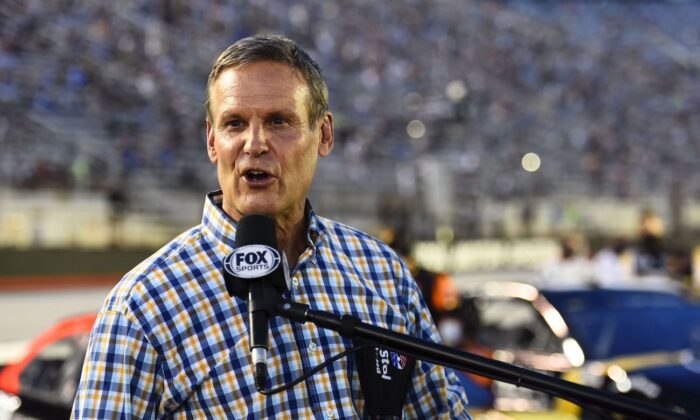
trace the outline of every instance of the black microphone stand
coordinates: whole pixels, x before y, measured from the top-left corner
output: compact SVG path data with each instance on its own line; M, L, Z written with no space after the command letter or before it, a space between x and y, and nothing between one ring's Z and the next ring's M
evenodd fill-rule
M311 322L320 327L336 331L346 338L360 337L398 352L423 360L476 374L496 380L539 391L565 399L579 405L590 405L636 418L667 420L678 419L692 419L690 417L641 401L578 384L520 367L417 338L365 323L350 315L339 316L328 312L310 309L308 305L293 302L283 301L277 305L275 314L299 323Z

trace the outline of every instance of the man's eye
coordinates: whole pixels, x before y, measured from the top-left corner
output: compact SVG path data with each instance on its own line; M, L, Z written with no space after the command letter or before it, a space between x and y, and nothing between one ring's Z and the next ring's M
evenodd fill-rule
M239 128L243 126L243 122L239 120L231 120L226 123L226 124L228 127Z
M275 126L282 126L286 124L287 122L284 118L280 117L275 117L271 119L271 124Z

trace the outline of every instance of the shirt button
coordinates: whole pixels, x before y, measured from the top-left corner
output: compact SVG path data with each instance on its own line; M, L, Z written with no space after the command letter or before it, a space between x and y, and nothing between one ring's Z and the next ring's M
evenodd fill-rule
M295 276L292 280L292 284L294 287L298 287L299 285L299 279L296 277Z
M308 347L308 350L312 352L314 352L316 351L318 347L316 343L315 342L311 342Z
M327 418L331 419L335 417L335 414L334 410L330 409L329 408L326 412Z

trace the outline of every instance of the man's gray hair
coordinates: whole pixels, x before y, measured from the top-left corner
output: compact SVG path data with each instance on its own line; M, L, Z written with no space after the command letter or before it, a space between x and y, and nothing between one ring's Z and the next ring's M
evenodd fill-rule
M213 123L213 117L210 104L211 100L211 90L216 80L223 70L232 67L238 67L261 61L271 61L286 64L299 71L308 85L310 96L307 106L309 123L313 128L328 111L328 91L326 82L317 63L293 41L283 36L275 35L257 35L239 40L223 51L214 63L207 82L205 107L207 120Z

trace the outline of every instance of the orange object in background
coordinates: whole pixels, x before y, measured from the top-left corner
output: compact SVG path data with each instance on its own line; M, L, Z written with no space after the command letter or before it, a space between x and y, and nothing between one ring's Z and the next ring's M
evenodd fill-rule
M59 322L31 341L24 355L18 360L7 365L0 373L0 389L14 395L18 395L21 393L20 380L20 375L29 364L40 352L52 344L67 338L81 334L89 334L96 319L97 313L89 313L87 314L74 316L66 319Z
M432 290L431 303L433 308L438 312L447 312L455 309L461 304L461 297L451 277L446 274L442 273L436 275Z

